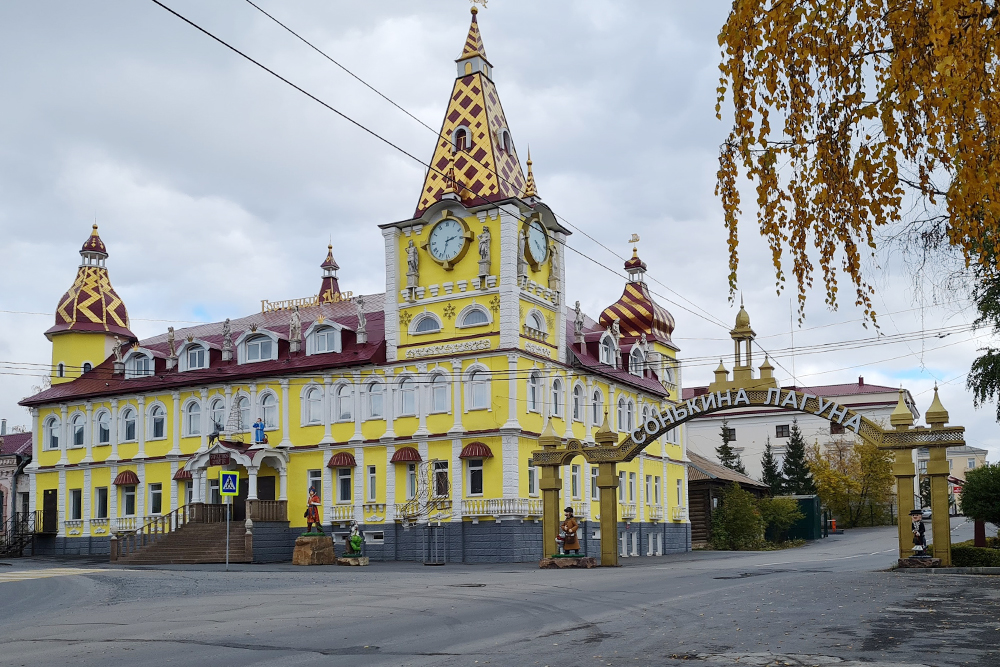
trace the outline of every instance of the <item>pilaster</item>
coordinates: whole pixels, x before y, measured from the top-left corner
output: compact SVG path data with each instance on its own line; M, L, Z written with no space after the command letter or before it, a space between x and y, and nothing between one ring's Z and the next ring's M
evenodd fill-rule
M323 378L324 383L323 400L323 412L324 434L319 444L333 444L334 442L331 434L332 406L331 400L332 388L332 379L330 375L325 375Z
M68 433L68 408L66 404L60 404L61 415L59 443L60 449L60 458L56 465L68 465L68 459L67 455Z
M382 230L385 246L385 273L386 277L385 292L385 321L386 361L391 362L397 361L397 350L399 342L399 278L399 261L397 256L399 228L391 227Z
M215 429L211 419L210 408L208 400L208 392L207 388L202 388L199 393L200 399L201 415L199 452L205 452L208 448L208 434Z
M85 456L80 463L92 463L94 459L92 455L93 451L93 404L90 400L85 403L85 414L86 416L84 428L84 440L86 448Z
M173 391L171 394L173 404L172 423L172 438L173 442L172 447L168 454L170 456L180 456L181 452L180 446L181 430L181 424L183 417L181 413L180 398L180 391Z
M352 374L353 385L352 390L352 405L355 428L355 432L349 442L352 444L363 442L364 438L362 432L362 380L360 371L354 371Z
M504 349L518 348L520 339L519 291L517 270L518 264L518 238L520 214L516 207L506 205L499 208L500 226L500 242L499 287L500 309L499 317L500 331L499 348Z
M290 439L289 404L289 380L286 378L280 380L281 394L281 403L282 439L278 446L282 447L291 447L292 443Z
M464 433L463 418L463 381L462 364L461 360L454 360L450 362L453 394L452 406L453 420L453 425L449 431L449 435L458 435Z
M517 376L517 367L519 355L514 352L507 354L508 364L508 412L507 419L501 427L501 431L506 430L520 432L520 427L517 399L519 383Z
M137 422L136 429L137 433L138 449L135 459L145 459L146 421L145 396L137 396ZM137 504L138 502L138 494L137 496Z

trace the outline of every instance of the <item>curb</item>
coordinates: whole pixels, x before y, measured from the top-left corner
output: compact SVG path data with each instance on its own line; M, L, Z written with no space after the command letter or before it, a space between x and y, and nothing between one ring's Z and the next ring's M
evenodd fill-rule
M1000 575L1000 567L948 567L944 568L896 568L895 572L921 573L942 574L986 575Z

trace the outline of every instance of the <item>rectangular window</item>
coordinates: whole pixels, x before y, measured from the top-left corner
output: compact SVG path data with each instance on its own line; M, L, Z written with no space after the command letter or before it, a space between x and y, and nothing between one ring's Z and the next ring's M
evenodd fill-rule
M133 485L122 487L122 499L123 515L128 517L135 516L136 510L135 506L136 502L136 487Z
M209 504L222 504L222 497L219 490L219 480L215 479L216 480L210 480L209 487Z
M790 425L775 425L775 436L778 438L786 438L790 437Z
M375 383L369 389L369 416L374 419L383 417L383 385L379 383Z
M967 469L971 469L975 468L975 464L976 460L975 458L968 458L967 461Z
M467 465L468 475L468 487L467 491L470 496L483 495L483 459L468 459Z
M618 498L619 502L624 502L625 496L626 478L626 474L623 470L619 472L619 477Z
M918 469L920 473L926 473L927 469L928 461L926 460L920 460L922 461L918 461Z
M415 498L417 493L417 473L416 464L411 463L407 465L407 500L411 500Z
M437 413L442 413L447 412L448 408L449 388L442 376L434 377L432 384L432 412Z
M377 495L377 483L376 466L370 464L367 468L368 485L367 483L367 498L369 502L375 502Z
M659 506L661 502L661 476L654 476L654 503Z
M636 481L636 473L632 472L633 473L629 473L629 503L635 503Z
M450 492L450 488L448 474L448 461L438 461L434 462L433 475L434 475L433 484L434 495L438 497L447 497Z
M529 496L537 496L538 492L538 483L537 468L529 464L528 469L528 492Z
M581 489L580 478L581 470L580 465L576 464L571 466L571 488L572 498L577 499L581 498Z
M158 515L162 513L162 484L159 483L149 484L150 515Z
M835 435L844 434L845 430L844 426L841 424L830 422L830 434Z
M338 503L350 503L352 499L352 489L351 468L337 468L337 475Z
M194 481L189 479L185 484L185 492L186 504L191 505L193 501Z
M71 520L82 520L82 489L70 489L69 494L70 512L69 512Z
M646 504L649 505L651 500L652 475L646 475L645 478L644 495Z
M310 488L315 488L317 496L322 500L322 470L307 470L307 485L306 492Z
M683 506L684 504L682 497L683 495L683 483L681 479L676 480L677 505L678 506Z
M597 480L599 472L598 466L593 466L591 469L591 498L594 500L599 500L599 496L600 490L597 484Z
M109 508L108 487L99 487L94 489L95 493L95 497L94 518L101 519L107 519L109 515Z
M948 461L949 465L949 472L952 470L953 466L953 460L949 459Z
M736 436L736 429L734 428L725 428L727 429L722 429L727 432L729 441L734 441L737 439Z

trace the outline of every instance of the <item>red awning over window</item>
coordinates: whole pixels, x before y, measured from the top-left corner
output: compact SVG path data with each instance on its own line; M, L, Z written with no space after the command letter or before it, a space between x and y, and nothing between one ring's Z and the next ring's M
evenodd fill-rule
M422 459L417 449L413 447L403 447L396 450L391 459L391 463L400 463L421 462Z
M348 467L356 467L357 465L355 458L353 454L342 452L333 455L330 460L327 467L331 468Z
M491 458L493 455L491 449L486 444L479 442L474 442L465 446L460 453L460 459L477 458Z
M130 470L126 470L117 475L113 483L114 485L119 486L138 485L140 481L136 473Z
M177 471L173 477L173 480L179 480L181 481L194 479L190 470L182 469Z

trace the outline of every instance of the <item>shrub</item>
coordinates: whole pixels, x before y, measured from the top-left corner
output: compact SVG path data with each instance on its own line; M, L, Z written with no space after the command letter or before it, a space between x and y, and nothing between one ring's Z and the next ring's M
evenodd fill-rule
M961 508L962 514L975 520L996 524L1000 523L1000 464L989 464L967 472L961 495Z
M764 522L753 495L735 483L725 490L719 507L714 510L713 514L711 543L714 549L729 550L752 550L760 548L763 544Z
M798 503L795 499L787 497L761 498L758 504L765 527L765 535L770 542L786 542L788 529L805 516L799 509Z
M961 545L954 545L951 550L952 560L952 565L956 567L1000 567L1000 549L986 548L979 548L971 546Z

